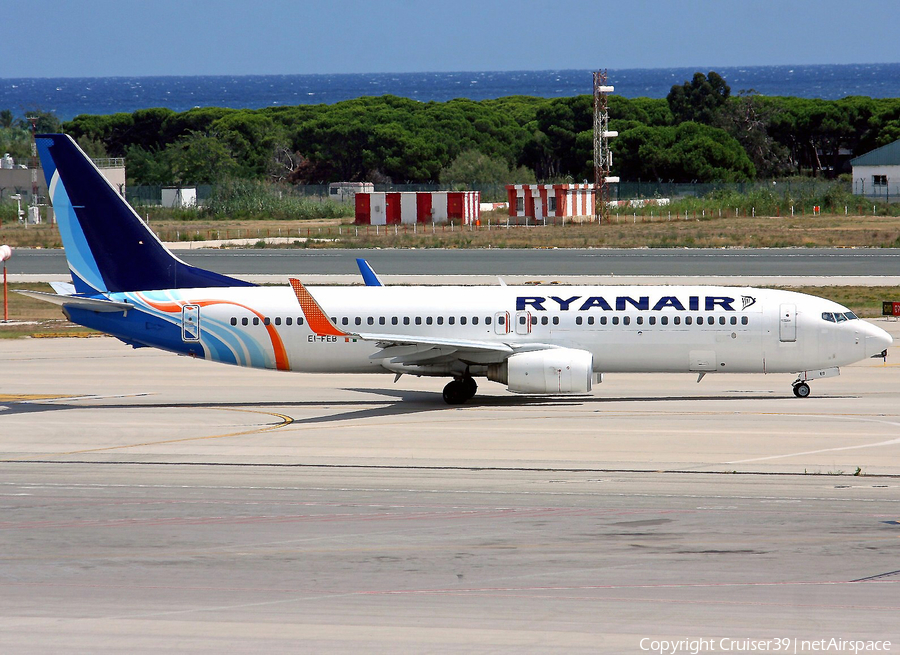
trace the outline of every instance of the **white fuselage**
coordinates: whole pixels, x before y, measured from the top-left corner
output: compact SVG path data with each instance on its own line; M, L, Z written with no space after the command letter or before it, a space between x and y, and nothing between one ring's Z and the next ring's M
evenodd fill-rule
M414 338L431 337L508 344L516 348L529 345L577 349L592 352L594 372L794 372L843 366L885 350L892 340L883 330L864 321L844 316L849 310L831 301L793 292L752 288L691 286L582 286L398 287L321 287L308 290L339 329L349 333L375 333ZM311 372L412 372L425 375L452 374L453 349L448 348L444 363L424 367L394 366L376 342L349 337L319 336L311 330L290 287L259 287L249 288L178 289L161 292L114 294L180 326L185 305L195 305L201 343L205 358L248 366ZM497 359L469 355L465 363L477 366ZM840 320L824 320L824 315L840 315Z

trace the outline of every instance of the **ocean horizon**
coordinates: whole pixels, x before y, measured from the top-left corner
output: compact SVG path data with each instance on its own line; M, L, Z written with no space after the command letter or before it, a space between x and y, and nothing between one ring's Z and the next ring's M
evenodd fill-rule
M29 110L53 111L63 121L81 114L108 114L164 106L178 112L197 107L259 108L311 104L330 104L363 96L395 95L423 102L464 98L480 100L519 95L552 98L592 93L592 70L528 70L524 71L503 71L282 75L243 75L52 78L0 78L0 109L9 109L20 116ZM664 98L672 86L690 80L695 72L714 70L725 78L733 95L751 89L763 95L831 99L862 95L877 98L900 97L900 63L797 66L691 67L642 69L609 69L607 78L618 96Z

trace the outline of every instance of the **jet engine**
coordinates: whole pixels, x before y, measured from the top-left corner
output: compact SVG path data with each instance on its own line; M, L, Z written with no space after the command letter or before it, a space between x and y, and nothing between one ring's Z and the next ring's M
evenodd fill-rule
M591 353L583 350L567 348L555 348L514 354L501 364L493 364L488 367L487 379L508 385L509 391L516 393L545 394L584 394L590 392L592 385L592 369L593 357Z

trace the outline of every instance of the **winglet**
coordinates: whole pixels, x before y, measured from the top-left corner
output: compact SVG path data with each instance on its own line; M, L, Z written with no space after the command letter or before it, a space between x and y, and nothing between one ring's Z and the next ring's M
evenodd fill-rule
M357 264L366 286L384 286L382 281L372 268L370 264L363 258L357 258L356 260Z
M320 336L348 336L348 333L341 330L332 322L319 305L300 281L294 278L288 278L308 323L313 332Z

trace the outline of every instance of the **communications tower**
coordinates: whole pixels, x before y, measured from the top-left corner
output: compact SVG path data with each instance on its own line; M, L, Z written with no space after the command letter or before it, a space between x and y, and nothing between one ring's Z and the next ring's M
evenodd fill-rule
M607 70L600 70L593 73L593 133L594 197L595 201L594 214L598 223L604 220L609 221L610 184L617 183L620 178L609 176L612 165L612 154L609 148L609 139L618 136L617 132L608 130L609 115L608 110L608 94L614 93L614 86L607 86Z

